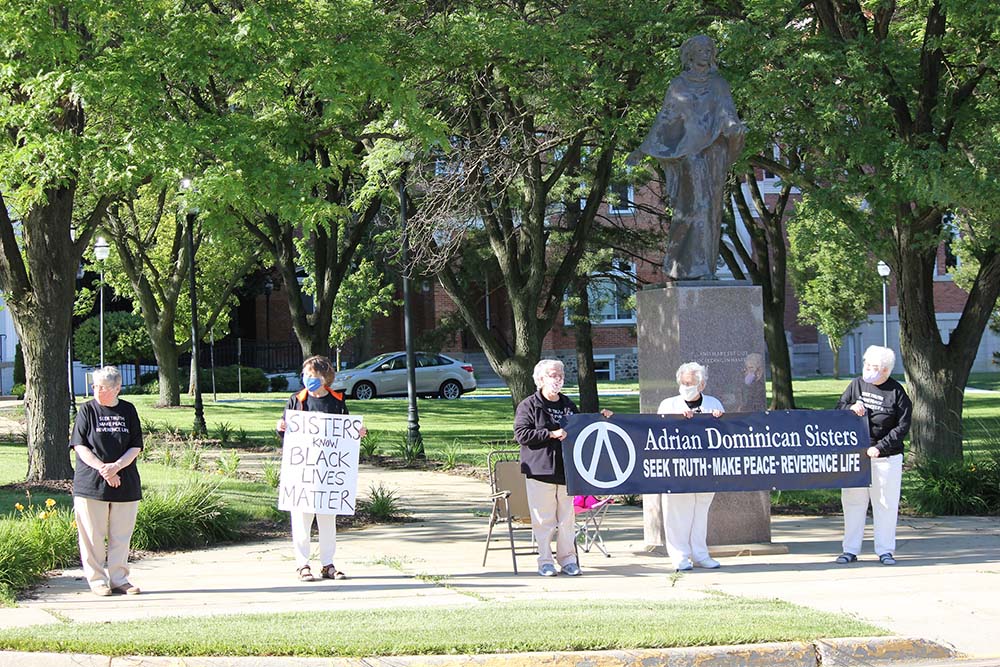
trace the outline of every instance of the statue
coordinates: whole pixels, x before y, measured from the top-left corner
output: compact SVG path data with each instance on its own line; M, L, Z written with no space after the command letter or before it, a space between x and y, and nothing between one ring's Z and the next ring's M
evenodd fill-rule
M635 165L646 155L656 158L664 171L664 195L673 210L664 256L664 272L669 280L715 280L721 231L721 215L727 174L744 146L746 128L738 117L728 84L717 72L717 49L710 37L699 35L685 41L681 48L682 73L671 81L661 108L644 142L629 157L627 163Z

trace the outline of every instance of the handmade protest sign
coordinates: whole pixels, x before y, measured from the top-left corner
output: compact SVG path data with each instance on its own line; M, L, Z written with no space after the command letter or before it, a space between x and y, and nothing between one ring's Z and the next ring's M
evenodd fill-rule
M338 514L351 515L355 514L360 434L362 417L318 412L287 410L284 417L286 427L283 446L278 505L280 510L309 512L319 514Z
M594 414L571 415L565 426L568 434L563 443L563 453L569 494L607 494L676 493L858 487L870 485L870 459L864 451L871 445L866 420L846 410L788 410L757 413L725 414L721 418L697 414L690 420L678 415L616 415L610 420Z

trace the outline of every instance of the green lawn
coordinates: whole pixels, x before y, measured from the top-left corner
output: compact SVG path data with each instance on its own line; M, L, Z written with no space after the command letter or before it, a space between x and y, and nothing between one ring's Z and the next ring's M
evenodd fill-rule
M254 520L278 520L283 516L276 508L277 491L262 482L226 477L206 471L193 471L161 465L150 461L140 461L139 465L144 489L162 491L173 487L184 486L196 481L207 480L216 485L218 493L235 512L243 518ZM24 444L0 443L0 486L23 481L27 466L27 456ZM8 489L0 489L0 517L14 512L14 503L28 504L25 493ZM31 501L37 506L43 505L46 498L52 498L63 507L72 507L72 499L67 493L49 492L40 497L36 494Z
M456 608L425 608L220 616L197 619L171 618L143 621L86 624L70 623L0 632L0 649L92 653L107 655L347 656L492 653L703 646L785 641L807 641L819 638L885 635L885 630L845 615L822 612L775 600L757 600L714 594L699 603L602 600L599 606L573 601L492 602L481 605Z

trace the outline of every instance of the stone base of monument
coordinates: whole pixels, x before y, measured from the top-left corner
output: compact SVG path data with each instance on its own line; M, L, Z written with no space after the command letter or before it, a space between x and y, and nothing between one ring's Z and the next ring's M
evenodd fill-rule
M640 397L640 413L655 413L661 400L677 395L676 370L682 363L695 361L707 367L708 377L704 393L718 398L728 412L755 412L767 409L763 377L747 383L745 367L751 358L763 359L765 348L763 332L763 312L760 288L745 281L684 281L642 291L637 294ZM713 554L718 553L714 545L737 545L744 550L770 543L770 500L767 491L717 493L711 507L708 523L708 543ZM661 507L645 508L645 541L648 546L664 545Z

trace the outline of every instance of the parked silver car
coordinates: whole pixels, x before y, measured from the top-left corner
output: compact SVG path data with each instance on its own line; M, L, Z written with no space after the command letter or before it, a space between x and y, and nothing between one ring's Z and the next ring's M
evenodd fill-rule
M349 394L353 399L366 400L380 396L399 396L407 394L406 356L404 352L392 352L379 355L353 368L345 369L337 373L331 388ZM472 365L439 354L416 352L416 394L423 396L435 395L447 399L457 399L464 393L475 390L477 386Z

